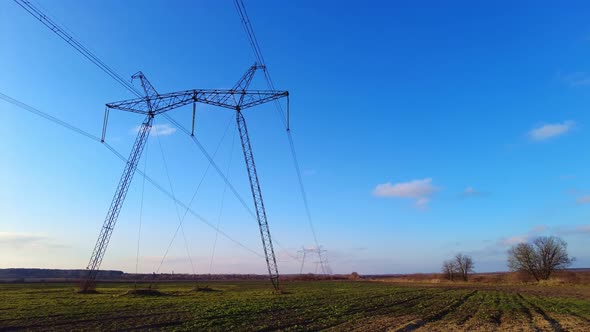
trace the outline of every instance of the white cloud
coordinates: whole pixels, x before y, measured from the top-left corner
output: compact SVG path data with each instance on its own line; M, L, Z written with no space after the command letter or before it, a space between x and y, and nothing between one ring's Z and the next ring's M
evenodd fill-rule
M412 198L416 200L415 203L418 208L425 208L430 200L431 195L439 189L432 184L432 178L426 178L419 180L414 180L407 182L392 184L389 182L377 185L373 192L376 197Z
M576 199L576 202L579 204L586 204L590 203L590 195L584 195L586 196L581 196Z
M166 124L157 124L152 126L151 130L151 134L157 135L160 136L166 136L171 135L175 133L177 129L169 124L165 123ZM136 133L140 130L141 126L137 126L134 130L134 133Z
M533 129L528 133L528 137L533 141L542 141L562 135L573 129L575 125L575 121L565 121L561 123L546 124L539 127Z
M379 197L391 197L414 198L420 198L429 196L438 189L432 185L432 178L427 178L425 179L418 180L414 180L407 182L397 183L392 185L390 182L382 184L377 185L374 191L374 194Z
M168 124L158 124L160 125L156 125L152 126L152 133L162 136L166 136L175 133L177 129L173 127Z

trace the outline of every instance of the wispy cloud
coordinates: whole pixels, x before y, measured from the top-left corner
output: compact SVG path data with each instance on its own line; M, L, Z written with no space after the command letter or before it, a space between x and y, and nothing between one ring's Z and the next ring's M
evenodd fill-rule
M500 238L494 241L484 240L485 246L475 250L467 251L467 253L479 258L484 258L488 260L504 260L505 258L506 250L510 247L522 243L526 243L539 236L548 230L548 227L544 225L538 225L533 227L525 233Z
M573 87L588 85L590 84L590 74L589 74L585 72L573 72L575 73L565 74L559 74L559 76L564 82Z
M65 245L61 244L54 243L50 238L42 234L30 233L6 232L0 232L0 247L16 249L29 248L59 248L66 247Z
M497 245L504 247L515 245L515 244L528 242L537 237L544 234L550 234L560 236L590 236L590 224L585 225L571 225L567 226L563 225L561 226L549 227L545 225L539 225L532 228L524 234L517 235L509 237L502 238L497 241Z
M546 124L533 129L527 133L530 140L538 142L547 140L565 134L573 129L575 125L575 121L568 121L570 120L559 123Z
M432 179L430 178L397 183L393 184L389 182L382 184L378 184L373 191L373 195L377 197L383 197L404 198L415 199L416 208L425 208L428 204L433 193L434 193L439 189L432 184Z
M465 198L472 197L478 197L487 196L489 193L477 190L472 187L467 187L460 195L460 196Z
M536 225L538 226L534 226L530 231L532 233L537 234L535 233L540 233L548 229L546 225Z
M557 227L554 232L558 235L566 236L573 235L577 235L586 236L590 235L590 224L586 225L568 226L563 226Z
M503 238L499 239L497 242L498 246L506 247L521 243L525 243L538 236L548 230L547 226L543 225L537 225L530 229L527 233Z
M587 193L587 190L582 190L575 188L571 188L567 190L566 189L566 193L571 196L575 197L575 200L578 205L581 205L590 204L590 194Z
M590 202L590 195L583 195L585 196L581 196L576 199L576 203L579 204L583 205L584 204L589 204Z
M422 198L418 198L415 203L416 207L423 209L427 207L428 203L430 202L430 198L424 197L420 197Z
M563 174L565 175L561 175L560 174L559 179L564 181L571 180L575 179L576 177L575 175L569 174Z
M504 246L510 246L521 243L527 243L530 237L522 235L516 235L518 236L513 236L505 238L500 239L498 242L499 245Z
M151 134L157 135L160 136L166 136L174 134L177 130L174 126L173 128L170 124L164 123L166 124L157 124L152 126L151 130ZM133 133L137 133L140 129L142 127L138 126L134 128Z
M317 170L315 169L307 169L303 171L303 175L308 176L313 176L317 174Z
M466 252L481 260L496 260L500 262L505 260L506 254L506 250L510 247L522 243L526 243L531 241L538 236L547 235L553 235L565 237L574 236L590 237L590 224L586 225L576 225L551 227L544 225L538 225L533 227L524 233L500 238L494 241L489 242L485 241L486 245L478 249L467 251Z

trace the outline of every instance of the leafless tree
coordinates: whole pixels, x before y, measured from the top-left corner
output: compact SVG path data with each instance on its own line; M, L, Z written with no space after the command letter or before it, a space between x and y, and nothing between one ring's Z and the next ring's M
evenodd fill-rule
M537 265L537 260L536 253L533 246L529 243L520 243L515 245L508 250L508 266L511 271L517 271L526 272L533 276L535 280L540 281Z
M456 270L454 262L451 260L447 260L443 262L442 268L442 272L445 278L449 280L453 281L455 276L455 270Z
M532 275L537 281L542 280L547 280L555 270L567 268L574 260L574 258L570 258L567 252L567 243L559 237L551 236L543 236L535 239L530 243L521 243L516 245L509 249L508 254L508 266L511 271L519 271L526 272Z
M463 281L468 281L468 274L474 271L474 265L472 257L470 256L459 253L455 256L454 263L456 270L456 271Z

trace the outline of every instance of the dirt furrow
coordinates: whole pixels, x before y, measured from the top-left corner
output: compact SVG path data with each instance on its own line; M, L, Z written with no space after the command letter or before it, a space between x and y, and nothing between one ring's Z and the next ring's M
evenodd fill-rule
M367 331L367 327L371 326L370 330L372 331L386 328L392 324L397 323L399 324L405 322L415 319L415 316L404 315L396 316L392 316L392 312L374 315L356 320L353 322L347 322L343 324L338 324L329 328L329 330L340 331L338 330L357 331ZM377 311L386 311L389 309L393 309L400 306L404 306L406 308L410 308L420 304L421 302L416 300L427 298L432 298L436 294L423 294L410 298L394 302L378 308L372 308L368 310L360 310L359 313L374 313Z
M459 307L465 303L471 296L475 295L478 291L476 290L466 295L454 303L449 306L445 309L433 315L423 319L417 320L419 321L412 322L402 327L397 329L396 332L404 332L413 331L417 329L422 327L428 323L440 320L451 312Z
M551 317L543 310L539 307L533 303L527 300L519 293L517 293L517 295L527 306L531 308L538 314L548 323L552 330L556 332L560 332L564 331L563 327L560 324L560 323Z

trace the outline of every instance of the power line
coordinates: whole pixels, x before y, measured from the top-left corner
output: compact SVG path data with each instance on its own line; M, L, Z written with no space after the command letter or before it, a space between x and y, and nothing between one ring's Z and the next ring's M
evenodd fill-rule
M234 0L234 4L239 15L244 29L248 38L249 43L254 53L256 60L258 64L264 67L264 72L265 79L270 90L275 91L275 87L270 75L269 70L267 66L263 56L257 39L252 26L244 4L242 0ZM279 112L281 116L280 118L284 126L288 128L287 124L285 120L285 115L281 105L278 101L275 101L275 106Z
M221 222L224 205L225 196L227 189L227 184L224 184L224 187L222 193L217 222L217 227L219 228ZM229 174L231 167L235 142L236 131L234 131L234 135L232 137L232 142L230 150L229 159L227 168L226 173L229 180ZM216 233L214 240L211 256L209 268L209 275L211 275L214 259L218 237Z
M36 7L29 1L25 0L14 0L17 4L47 27L58 36L75 49L82 55L98 67L108 75L132 93L138 97L142 97L142 94L129 82L123 78L102 60L85 46L77 40L70 34L66 30L61 28L58 24Z
M13 0L33 16L38 19L51 30L89 60L127 89L137 96L143 99L143 95L130 83L126 81L110 67L105 64L105 63L82 44L75 39L63 29L30 3L28 0ZM278 272L276 265L273 249L265 213L263 213L264 220L260 220L260 215L257 203L261 204L262 213L264 209L262 202L262 197L259 192L257 197L253 190L254 201L257 211L257 217L261 232L261 235L267 263L273 284L276 290L278 287ZM287 91L278 92L273 88L273 92L269 94L258 92L251 92L250 97L255 96L251 102L242 105L243 95L239 105L231 105L233 110L235 108L238 113L238 124L240 120L240 115L239 110L265 102L275 100L280 110L280 105L276 100L288 95ZM129 167L133 166L130 175L123 174L121 180L124 185L121 190L124 190L122 199L118 199L116 196L112 199L117 212L121 207L125 192L128 187L131 178L136 169L135 165L143 147L139 145L133 152L133 165L127 164ZM94 251L98 248L101 250L97 254L96 260L99 265L107 246L103 242L108 243L108 239L112 230L112 226L106 222L116 222L117 214L111 217L110 211L105 221L106 229L103 224L103 229L109 230L104 237L102 231ZM236 194L235 188L230 183L197 140L193 136L193 140L199 147L213 165L215 169L222 177L230 189ZM151 108L150 95L146 90L145 104L150 107L150 113L146 118L144 125L145 128L149 128L154 114L151 113ZM247 166L254 167L253 160L249 165L244 144L244 136L241 135ZM272 86L272 81L266 72L265 73L269 86ZM259 49L254 35L252 34L253 42L253 46ZM251 188L259 188L258 183L253 187L253 179L250 175ZM198 101L196 93L192 93L193 103ZM240 196L236 195L243 205L246 206ZM200 101L200 102L211 103L212 100ZM262 63L264 62L260 52L259 57ZM136 141L142 146L145 142ZM181 106L181 104L176 104L175 108ZM172 193L172 199L176 201L176 199ZM245 129L245 122L242 120L244 129ZM251 215L254 215L250 209L248 209ZM158 113L164 113L163 109ZM269 250L272 257L269 258ZM94 278L90 275L89 280ZM91 260L95 259L94 254ZM215 94L212 98L217 98ZM104 127L103 129L103 139L104 137ZM120 195L118 191L115 195ZM233 94L230 90L228 93ZM109 105L110 108L115 107ZM105 126L106 124L106 116L105 118ZM93 272L95 267L93 264ZM243 8L243 3L240 2ZM165 110L170 110L170 107ZM243 92L245 96L245 91L241 91ZM256 176L256 182L258 181Z
M0 92L0 98L18 107L31 113L41 117L67 129L73 131L90 139L97 142L100 142L100 138L88 132L70 124L53 116L43 112L22 102L15 99Z
M136 171L141 175L149 182L175 202L185 209L202 222L206 224L239 246L262 258L266 258L264 256L240 243L240 242L232 238L212 224L179 200L172 194L167 191L148 176L140 170ZM239 194L235 188L229 181L214 161L210 154L205 149L201 144L196 137L190 135L189 131L173 119L166 114L163 114L167 119L180 128L189 136L193 139L193 141L199 148L209 161L209 165L208 167L212 165L219 175L223 178L227 185L241 203L244 206L251 216L255 217L254 213L249 208L242 197ZM97 137L67 123L63 121L37 110L25 104L15 100L5 95L3 95L7 101L12 102L32 112L59 124L69 129L79 133L100 143L102 140ZM103 141L103 145L123 161L127 163L129 161L109 144Z
M264 258L264 255L261 254L236 240L210 222L178 199L145 173L139 169L136 172L140 175L157 189L181 207L185 209L201 222L208 226L235 244L259 257ZM36 115L52 122L89 139L93 141L100 142L100 138L92 134L66 122L15 99L0 92L0 98L20 108ZM118 158L125 163L130 162L124 156L108 143L105 142L101 144L105 147Z
M96 55L70 34L63 29L55 22L27 0L13 0L20 6L70 45L86 58L101 69L108 75L132 93L139 97L144 97L132 84L124 79ZM65 127L96 140L101 141L96 136L89 134L74 127L60 120L54 121ZM235 189L219 169L216 164L212 164L228 185L234 194L238 194ZM190 207L183 204L181 205L203 222L214 228L214 226L190 209ZM197 145L211 163L213 160L201 144L197 140ZM128 160L106 143L103 144L124 161ZM173 194L166 192L169 197L178 204L179 202ZM239 194L237 196L244 206L247 206ZM150 178L143 174L150 183L155 184ZM160 185L155 186L162 191L166 191ZM248 212L253 216L253 212L248 208ZM260 256L261 255L248 248L248 250L255 253ZM168 119L174 121L166 114L164 114ZM240 245L237 241L232 240ZM141 174L141 171L137 171Z
M225 184L230 190L236 198L251 216L255 220L257 219L255 214L250 208L243 198L231 183L228 178L223 172L214 160L215 152L212 158L211 155L205 150L203 146L200 142L196 137L192 135L188 128L185 127L167 114L162 114L166 119L172 123L188 136L193 142L198 147L209 162L207 170L208 170L209 166L214 166L213 167L220 177L224 180ZM291 254L275 239L274 242L290 257L294 260L299 260L299 258Z
M194 276L196 274L193 262L184 230L183 223L183 218L181 218L179 209L178 208L178 204L174 203L176 214L179 221L179 226L184 241L185 247L191 266L192 271ZM171 194L175 196L168 168L168 164L166 160L160 137L156 127L155 132L160 150L165 171L168 181ZM159 271L167 255L170 246L169 246L159 265L156 273ZM171 245L174 238L173 238L170 244ZM176 232L174 236L176 238Z
M171 122L176 126L182 131L190 137L190 138L203 154L207 159L209 163L223 180L228 187L241 204L248 212L253 218L257 218L255 214L251 209L226 176L211 156L205 149L196 136L191 136L189 130L181 124L175 120L167 114L163 114L164 117Z
M211 166L211 163L208 163L208 164L190 200L188 204L189 208L191 206L199 191ZM225 129L213 153L212 160L214 159L218 152L221 145L225 138L230 127L231 122L231 118L230 120L227 124ZM188 211L187 209L184 214L182 218L182 220L184 220Z
M263 258L265 256L248 247L236 240L220 229L217 228L211 223L203 217L181 201L176 198L170 193L161 186L145 173L141 172L141 170L137 170L137 173L144 177L149 182L157 189L175 202L182 208L187 209L190 214L191 214L200 221L208 226L237 245L259 257ZM117 151L109 144L105 141L104 145L120 159L124 162L127 162L127 159L121 154Z
M300 258L292 254L279 242L275 239L274 241L282 250L285 254L291 258L291 259L287 261L300 261ZM284 262L286 261L281 261Z
M284 112L280 103L276 99L275 104L277 110L281 115L280 119L281 119L286 128L292 158L297 175L298 182L304 205L309 226L311 230L315 244L319 248L319 243L313 222L306 191L301 174L300 167L297 157L293 139L288 120L285 122ZM270 90L275 91L275 87L270 75L268 67L265 63L263 56L245 7L242 0L234 0L234 3L239 15L250 44L257 60L259 64L263 66L265 79ZM321 252L318 253L323 274L327 273L322 260Z
M193 202L210 168L211 164L209 163L206 168L192 196L182 217L178 216L179 220L179 224L176 229L158 268L158 272L170 249L172 244L176 237L180 229L184 237L183 223L189 210L189 209ZM213 154L213 159L216 155L227 133L231 120L227 126ZM216 228L219 229L218 225Z
M136 256L135 275L136 273L134 287L137 288L137 279L139 262L140 248L141 231L142 227L143 211L144 204L145 182L145 177L142 177L141 197L138 232ZM146 156L144 162L144 174L147 169L147 163L148 159L147 157L149 145L149 140L146 144L145 151Z

